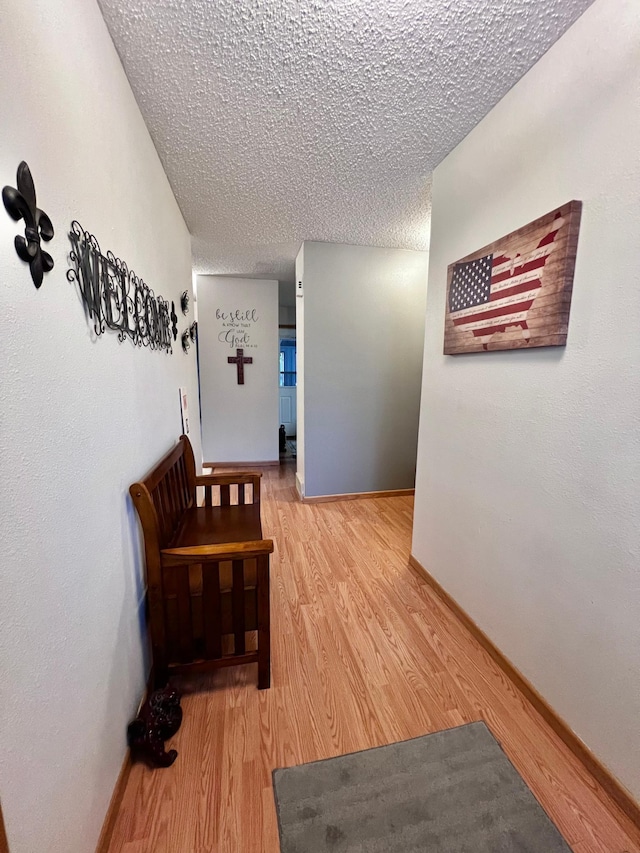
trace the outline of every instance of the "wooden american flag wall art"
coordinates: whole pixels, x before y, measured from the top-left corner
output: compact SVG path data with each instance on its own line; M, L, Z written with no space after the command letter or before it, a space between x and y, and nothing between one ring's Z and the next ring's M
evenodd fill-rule
M449 265L447 279L447 295L445 315L444 354L453 354L562 345L566 344L582 202L573 200L485 247Z

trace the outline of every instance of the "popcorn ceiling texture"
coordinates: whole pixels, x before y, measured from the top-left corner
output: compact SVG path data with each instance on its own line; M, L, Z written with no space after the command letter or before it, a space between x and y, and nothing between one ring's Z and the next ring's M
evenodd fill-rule
M204 273L259 275L293 280L295 255L303 239L419 249L428 248L431 171L590 4L591 0L429 0L126 0L100 0L100 5L139 104L191 232L195 269Z

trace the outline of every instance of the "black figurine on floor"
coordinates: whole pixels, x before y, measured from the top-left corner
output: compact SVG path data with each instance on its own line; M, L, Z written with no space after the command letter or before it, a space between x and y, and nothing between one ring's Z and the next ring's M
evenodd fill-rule
M286 451L286 433L285 426L281 423L279 430L279 450L280 454L284 454Z
M157 767L168 767L174 762L178 754L175 748L165 752L164 742L178 731L182 720L182 710L180 706L180 695L176 689L168 686L152 693L143 705L137 718L130 723L127 730L128 742L134 758L138 757Z

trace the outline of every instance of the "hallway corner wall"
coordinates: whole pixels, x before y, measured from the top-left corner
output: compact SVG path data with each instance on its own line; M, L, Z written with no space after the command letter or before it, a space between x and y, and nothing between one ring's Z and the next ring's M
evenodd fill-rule
M640 741L636 734L640 710L640 605L638 511L640 500L640 290L637 285L640 250L640 14L633 0L597 0L434 171L432 230L413 544L414 555L637 800L640 796ZM451 356L442 355L447 266L574 198L583 202L567 346Z
M278 311L278 281L209 275L198 275L197 282L199 348L199 364L202 412L202 438L204 461L221 463L236 462L277 462L279 458L278 435L279 422ZM238 349L243 349L242 358L252 358L252 363L244 365L244 384L239 384L236 364L227 362L229 357L236 358Z
M177 340L171 354L122 341L109 329L96 338L85 315L77 285L68 280L71 222L77 220L98 239L102 253L114 252L159 295L179 307L181 291L191 291L190 236L95 0L5 0L2 5L0 186L15 186L17 165L25 159L32 170L39 205L52 220L56 235L46 246L56 264L37 291L14 248L14 236L24 233L24 222L14 222L0 205L0 349L2 368L2 451L0 655L1 691L0 796L11 853L88 853L94 849L126 751L126 729L144 692L149 666L145 626L145 583L140 533L128 490L174 444L182 431L178 387L187 388L192 419L199 421L195 350L185 356ZM200 458L199 433L192 430L196 458ZM189 318L179 317L180 332Z
M412 489L414 485L420 394L428 252L305 241L298 265L302 270L303 296L297 298L299 395L298 418L300 467L306 497L351 493Z

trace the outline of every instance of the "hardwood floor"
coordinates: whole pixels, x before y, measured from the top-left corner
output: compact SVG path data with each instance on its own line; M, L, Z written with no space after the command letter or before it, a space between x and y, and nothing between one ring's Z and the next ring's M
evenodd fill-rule
M279 844L271 781L272 769L372 747L483 719L576 853L640 853L639 833L436 595L408 566L412 517L412 498L398 497L305 505L296 500L292 467L284 466L263 471L263 529L277 543L272 563L272 688L257 691L255 665L217 671L213 675L183 683L184 724L171 743L180 753L174 767L153 771L137 764L132 768L109 847L112 853L278 853Z

